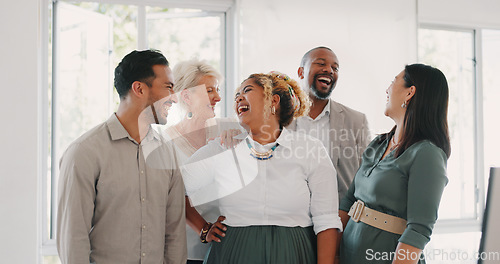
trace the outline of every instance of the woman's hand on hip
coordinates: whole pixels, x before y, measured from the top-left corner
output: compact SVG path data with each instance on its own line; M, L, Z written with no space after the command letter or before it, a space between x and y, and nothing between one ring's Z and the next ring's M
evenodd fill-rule
M221 237L225 237L225 233L227 229L227 227L221 222L226 219L225 216L219 216L216 222L214 223L213 224L208 232L207 237L207 241L210 242L214 241L217 242L221 242Z

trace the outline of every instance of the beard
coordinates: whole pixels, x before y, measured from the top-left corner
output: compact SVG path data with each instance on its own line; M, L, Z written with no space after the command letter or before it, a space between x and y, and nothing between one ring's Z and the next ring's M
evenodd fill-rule
M167 117L169 108L172 104L168 97L166 97L159 100L154 101L153 98L150 98L150 106L145 109L150 109L145 111L148 112L150 116L151 114L152 123L160 124L161 125L165 125L167 122Z
M166 125L167 121L167 116L168 112L161 106L154 107L156 106L152 105L151 105L153 116L156 124L162 125ZM159 109L156 108L159 107Z
M311 93L318 99L323 100L325 100L329 98L334 89L335 82L332 82L329 89L326 92L320 91L317 89L316 84L317 83L313 82L310 88Z

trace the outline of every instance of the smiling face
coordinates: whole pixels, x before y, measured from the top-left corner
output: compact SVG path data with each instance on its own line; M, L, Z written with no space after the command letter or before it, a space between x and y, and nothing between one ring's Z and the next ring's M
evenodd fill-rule
M251 129L256 128L262 124L264 120L264 107L265 103L264 88L256 83L253 79L248 79L243 82L239 89L236 91L235 98L235 110L239 119L240 123Z
M153 105L156 111L157 117L160 124L166 124L167 120L168 111L173 103L177 102L177 98L173 90L174 83L173 82L173 76L172 72L168 66L164 65L154 65L153 70L155 74L155 78L151 81L150 86L148 84L148 106Z
M308 88L309 95L320 100L328 99L336 85L337 79L338 79L339 63L335 54L330 50L323 48L312 50L305 62L304 66L299 68L299 78L304 80L306 88Z
M198 81L197 86L181 91L181 95L185 104L188 106L188 111L192 113L194 118L204 121L215 116L214 106L221 100L218 91L218 81L216 77L205 75Z
M403 78L405 72L403 71L398 74L392 82L390 86L386 89L387 99L386 106L384 114L389 117L393 119L398 118L404 118L404 116L406 109L401 106L404 102L410 99L413 93L411 90L411 87L406 87L405 82Z
M203 85L205 89L202 88L197 90L198 98L199 102L196 102L195 105L198 105L198 111L204 112L208 119L215 116L215 112L214 108L217 103L220 102L221 98L219 94L219 83L217 78L209 75L204 75L200 80L197 85Z

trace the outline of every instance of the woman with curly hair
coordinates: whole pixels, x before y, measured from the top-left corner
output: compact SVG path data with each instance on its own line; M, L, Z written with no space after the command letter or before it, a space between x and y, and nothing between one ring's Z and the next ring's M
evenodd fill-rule
M335 254L338 229L342 228L338 212L338 205L336 172L326 150L320 141L308 135L288 130L284 128L296 117L307 114L310 103L296 82L284 74L273 72L267 74L252 74L242 83L235 96L235 110L241 124L249 133L235 148L225 153L233 153L241 176L242 187L227 191L227 183L239 177L228 168L235 165L219 154L226 149L216 140L210 142L191 157L183 169L183 173L186 189L193 204L206 202L199 193L217 193L219 206L222 215L216 223L207 225L201 232L202 240L219 242L211 244L211 248L203 263L281 263L294 264L333 263ZM224 163L219 167L212 158L209 162L199 162L206 159L220 156ZM249 182L245 175L250 170L255 170L255 174Z

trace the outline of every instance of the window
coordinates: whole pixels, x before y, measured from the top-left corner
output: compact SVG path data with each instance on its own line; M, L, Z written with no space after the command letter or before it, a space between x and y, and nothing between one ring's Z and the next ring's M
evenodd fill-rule
M419 33L419 60L424 63L432 65L440 69L447 78L449 86L449 105L448 120L452 150L452 154L448 161L448 174L449 182L444 192L440 207L440 219L450 219L477 218L476 205L477 201L475 196L476 190L474 174L474 156L475 151L473 138L475 133L475 74L474 31L455 31L420 28Z
M440 207L439 220L432 239L425 251L428 255L428 263L463 263L477 263L472 254L477 252L481 235L480 230L483 212L486 187L490 166L500 166L500 139L496 136L499 128L498 117L500 106L496 101L500 93L497 88L500 82L495 76L500 69L500 30L470 29L442 27L423 24L418 30L418 53L419 61L440 68L447 77L450 91L448 120L451 140L452 154L448 162L448 174L449 182L444 192ZM457 257L469 256L467 259Z
M114 69L121 59L132 50L152 48L160 50L167 58L173 68L177 62L195 57L206 60L216 68L223 75L236 64L226 58L227 54L226 50L234 50L231 30L227 30L226 24L234 17L229 0L224 5L219 1L211 8L210 0L203 2L202 9L192 9L197 7L196 1L184 1L190 9L186 9L177 1L141 1L124 0L122 5L119 1L55 1L44 0L47 7L46 17L47 51L45 57L47 68L45 91L46 95L45 106L46 125L43 134L49 143L44 145L45 156L41 157L44 165L44 189L45 197L43 213L43 263L51 264L59 262L55 248L55 239L58 171L60 157L70 143L82 134L107 119L117 109L119 98L113 87ZM219 117L225 115L224 96L223 103L218 105L215 112ZM220 89L225 90L223 82Z
M486 176L490 167L500 167L500 139L498 136L498 131L500 131L500 125L498 117L500 113L500 105L497 99L500 98L500 80L497 75L500 71L500 30L482 30L482 74L483 96L482 100L483 108L482 107L484 122L484 172ZM484 181L487 185L487 180Z

